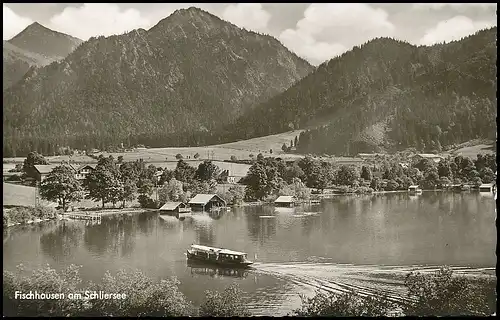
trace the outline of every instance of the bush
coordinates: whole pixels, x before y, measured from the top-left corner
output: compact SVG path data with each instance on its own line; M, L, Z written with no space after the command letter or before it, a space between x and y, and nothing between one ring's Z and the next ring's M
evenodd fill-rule
M362 187L358 187L355 191L356 194L370 194L374 192L374 190L373 189L369 187L361 186Z
M4 271L3 310L3 316L112 316L135 317L147 315L161 317L195 315L194 309L178 288L178 283L177 279L162 280L155 282L139 271L131 272L120 271L114 276L107 272L99 285L90 283L86 288L91 291L110 293L126 294L126 299L94 299L87 301L80 299L25 300L15 299L15 291L27 292L34 291L41 293L64 293L66 297L70 293L81 293L81 279L78 267L72 265L65 270L59 272L48 267L37 270L27 277L21 276L22 268L16 273Z
M292 316L307 317L323 316L336 317L350 317L373 316L388 316L390 311L396 306L393 303L389 302L387 298L381 294L374 297L362 297L354 291L340 294L334 293L325 294L320 292L311 298L302 297L302 305L300 309L297 309L292 312Z
M138 196L138 201L140 205L141 208L156 209L159 207L159 203L149 197L149 196L142 194Z
M207 290L205 298L199 310L199 315L203 317L241 317L250 316L250 313L246 306L242 300L242 292L237 284L234 283L228 287L221 293L214 291Z
M495 290L496 286L495 281L491 281L479 278L473 279L469 279L462 276L453 276L453 271L447 267L443 267L434 274L427 275L413 272L408 275L405 281L405 285L408 290L408 298L416 302L404 305L404 311L406 315L424 316L453 316L476 315L480 316L491 315L496 311L496 294Z

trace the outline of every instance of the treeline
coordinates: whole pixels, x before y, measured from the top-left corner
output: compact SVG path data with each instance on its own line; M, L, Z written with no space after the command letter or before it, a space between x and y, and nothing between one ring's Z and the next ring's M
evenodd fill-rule
M45 199L58 202L64 210L73 202L77 202L84 197L101 203L103 209L107 203L111 203L114 207L118 204L125 208L126 203L137 199L142 208L158 208L166 202L171 201L179 201L186 202L193 196L199 193L212 194L217 193L217 184L221 176L221 169L209 160L203 162L196 168L191 166L185 161L180 158L174 170L148 165L142 159L131 162L124 162L121 156L115 160L113 156L105 157L100 154L96 168L88 174L82 184L77 181L71 168L64 164L54 168L40 186L40 195ZM237 204L243 201L244 190L242 186L237 185L230 187L226 192L218 193L230 204ZM45 163L44 157L32 151L24 162L23 171L25 175L34 177L34 165ZM157 198L152 196L156 188Z
M174 279L163 279L155 281L140 271L122 271L112 274L108 271L98 283L85 283L87 293L101 292L112 294L120 294L122 299L68 299L69 294L79 294L86 298L79 267L72 265L66 269L59 271L46 267L34 271L29 275L25 276L20 266L17 272L3 271L3 316L54 316L59 317L90 316L141 317L145 316L160 317L190 316L237 317L251 316L250 311L244 301L244 292L234 283L221 292L207 290L200 306L195 306L179 289L179 282ZM454 275L450 268L442 267L437 272L429 274L414 272L407 274L404 283L406 294L402 296L404 302L393 302L384 292L377 292L365 298L354 291L340 294L318 292L313 298L303 298L301 307L291 312L290 316L312 317L317 316L391 316L399 309L399 315L412 316L490 316L496 312L496 280L489 278L470 278ZM15 295L17 294L34 292L46 294L65 294L63 299L21 299Z
M280 195L296 195L300 198L306 199L310 196L302 191L305 187L323 190L328 188L343 193L351 192L368 193L375 191L386 191L407 190L409 186L417 184L426 189L446 188L451 184L461 184L465 183L478 186L482 183L487 183L495 181L497 168L495 155L478 155L474 161L462 156L450 157L442 160L438 163L426 158L410 160L406 162L398 158L388 159L377 159L376 163L364 165L360 168L353 165L338 165L334 163L316 159L309 156L293 162L287 162L279 158L265 158L261 156L250 168L248 174L242 181L246 186L246 199L251 200L263 200L276 197Z

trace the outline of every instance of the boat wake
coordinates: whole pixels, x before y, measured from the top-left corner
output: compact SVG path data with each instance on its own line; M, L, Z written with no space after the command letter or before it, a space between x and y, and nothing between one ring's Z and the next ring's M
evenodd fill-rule
M389 301L400 303L408 302L404 285L405 276L412 271L417 271L423 273L431 273L437 271L440 267L430 266L389 266L341 264L322 262L282 263L263 263L255 262L252 272L271 275L284 279L297 285L298 289L296 293L303 293L310 296L317 291L336 293L344 293L354 290L362 296L379 296L384 293ZM495 268L452 267L454 273L466 276L481 276L490 277L495 275Z

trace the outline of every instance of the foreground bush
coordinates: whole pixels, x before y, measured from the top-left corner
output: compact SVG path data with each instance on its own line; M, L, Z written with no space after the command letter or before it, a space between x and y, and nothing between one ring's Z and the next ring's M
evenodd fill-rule
M36 270L30 275L22 276L22 269L15 273L7 271L3 272L4 287L3 292L3 316L119 316L136 317L149 315L160 317L193 315L194 311L191 305L179 290L177 281L173 279L155 282L139 271L133 272L119 271L116 276L112 276L108 271L98 285L91 283L88 287L83 287L78 267L72 265L66 269L59 272L49 267ZM95 299L89 300L75 299L25 300L15 299L15 291L27 293L31 291L41 293L64 293L67 298L70 293L80 293L84 295L85 290L108 293L126 294L126 299Z
M309 317L324 316L335 317L349 317L372 316L388 316L390 311L394 309L395 305L388 300L385 296L381 295L374 297L362 297L354 291L340 294L336 293L326 293L318 292L314 297L310 298L302 297L302 305L300 309L297 309L292 312L292 316Z
M199 310L199 316L216 317L237 317L250 316L250 313L246 307L242 300L242 292L237 284L232 284L221 293L214 291L206 290L206 296L204 301Z
M443 267L434 274L409 273L405 281L405 285L408 290L408 298L416 301L404 306L404 311L406 315L427 316L436 316L481 315L479 316L492 315L496 310L496 281L492 280L477 278L473 279L460 276L454 276L452 270L447 267Z
M4 215L3 220L4 226L7 226L8 224L17 223L23 224L36 219L55 219L57 215L55 209L48 207L39 206L35 207L16 207L9 210L8 211L4 210L3 213Z

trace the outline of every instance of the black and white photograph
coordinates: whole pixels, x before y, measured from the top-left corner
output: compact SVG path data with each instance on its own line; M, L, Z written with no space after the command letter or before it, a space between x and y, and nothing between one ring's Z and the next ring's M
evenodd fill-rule
M3 317L321 317L496 316L496 257L497 136L497 3L3 3Z

